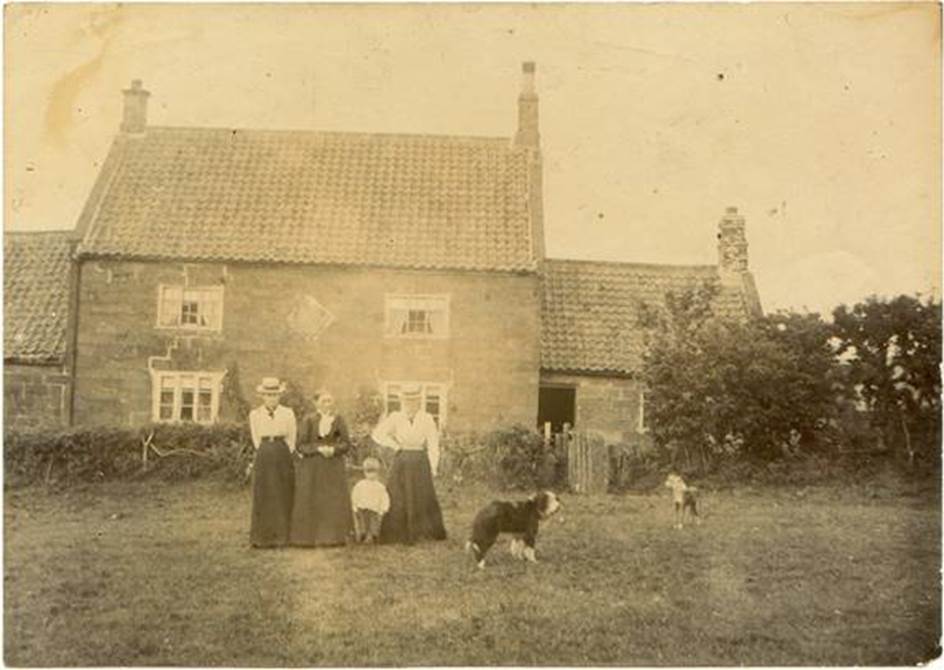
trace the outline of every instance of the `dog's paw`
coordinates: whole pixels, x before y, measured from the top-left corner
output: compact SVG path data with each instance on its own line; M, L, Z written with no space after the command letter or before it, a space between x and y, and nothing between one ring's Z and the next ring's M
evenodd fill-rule
M524 549L523 541L517 539L513 539L509 546L509 550L512 556L516 559L523 559L522 553Z

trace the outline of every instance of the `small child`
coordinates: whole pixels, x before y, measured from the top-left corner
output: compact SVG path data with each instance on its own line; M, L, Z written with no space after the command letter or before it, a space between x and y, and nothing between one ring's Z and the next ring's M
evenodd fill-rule
M379 535L382 519L389 509L390 505L389 495L384 485L379 480L380 462L375 458L369 457L364 460L362 465L365 477L355 485L352 491L352 503L355 519L355 532L357 541L369 544L375 543Z

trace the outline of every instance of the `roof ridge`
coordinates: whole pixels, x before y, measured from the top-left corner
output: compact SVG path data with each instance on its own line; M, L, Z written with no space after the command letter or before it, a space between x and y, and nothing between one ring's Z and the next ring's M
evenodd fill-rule
M54 229L50 230L4 230L4 236L17 236L62 235L71 235L74 231L74 229Z
M700 270L717 269L717 265L713 264L685 264L663 263L607 260L582 259L560 258L552 258L548 257L545 261L549 264L576 264L606 266L625 268L662 269L695 270Z
M299 134L317 136L339 137L373 139L377 138L392 139L409 139L450 140L464 142L475 142L506 143L510 149L521 148L514 145L511 137L420 133L374 132L361 131L323 130L308 128L277 128L273 129L212 126L148 126L143 136L152 131L162 132L168 131L234 133L269 134Z
M396 263L388 262L365 262L354 260L263 259L231 256L191 255L184 253L165 254L129 251L100 251L81 249L78 254L84 258L135 260L153 262L235 263L260 264L271 266L313 266L354 269L397 270L433 272L477 272L523 275L535 275L537 270L532 266L518 266L512 265L497 267L482 265L443 265L425 261Z

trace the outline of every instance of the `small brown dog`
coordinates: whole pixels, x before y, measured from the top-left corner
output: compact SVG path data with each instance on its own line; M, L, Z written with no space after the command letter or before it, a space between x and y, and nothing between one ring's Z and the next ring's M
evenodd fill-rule
M697 488L688 486L680 476L674 473L670 473L665 482L665 487L672 489L675 512L675 522L674 526L677 530L683 528L684 519L687 511L700 523L700 518L697 511L697 502L696 498Z

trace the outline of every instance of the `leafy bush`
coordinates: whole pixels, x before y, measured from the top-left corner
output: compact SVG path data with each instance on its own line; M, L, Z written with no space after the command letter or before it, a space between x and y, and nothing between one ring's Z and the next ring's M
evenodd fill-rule
M443 432L440 436L440 451L439 474L440 479L456 483L489 481L490 477L488 470L488 458L482 458L484 451L484 441L478 433L470 431L463 433L455 433Z
M664 477L663 471L667 466L660 462L658 455L654 450L643 449L636 445L626 444L614 444L608 446L610 470L609 475L609 482L611 491L648 490L662 484Z
M816 314L779 313L746 321L714 316L712 309L719 287L711 283L678 293L667 292L663 306L641 305L640 324L645 330L647 345L641 374L648 390L646 411L651 427L651 436L657 448L671 458L676 468L695 464L702 473L711 469L715 463L736 453L744 457L771 461L800 450L808 452L819 451L823 442L822 429L832 421L836 411L836 386L841 384L841 373L830 338L830 327Z
M557 488L566 482L566 461L552 449L544 449L542 436L520 425L488 432L444 433L441 438L441 454L439 470L439 479L452 483L476 482L506 490L522 490L531 491L541 488Z
M237 361L232 361L228 367L226 374L223 379L220 397L220 416L225 420L239 423L247 421L251 408L250 403L243 397L239 366Z
M503 489L515 489L532 490L554 482L547 482L547 461L554 458L554 454L545 450L543 439L537 432L520 426L513 426L506 429L500 429L493 431L486 436L486 450L498 465L497 478L497 485Z
M280 404L291 409L294 413L296 420L300 421L306 416L315 412L316 408L314 399L317 395L309 393L307 389L300 383L292 379L284 380L286 388L280 399Z
M383 413L383 399L380 393L368 387L360 387L357 391L355 398L353 411L348 418L349 431L352 444L348 457L348 461L353 464L359 464L368 456L376 455L373 441L370 436L372 431L379 421Z
M7 431L4 437L4 463L7 486L17 486L41 482L62 485L151 477L167 481L185 480L215 473L235 482L244 477L246 469L253 456L247 428L241 424L219 424L209 427L193 424L154 424L138 428L82 427L62 431L50 430L21 432Z
M845 356L846 382L854 397L860 399L868 410L873 426L882 430L884 441L902 453L911 465L930 471L936 470L940 451L941 407L941 302L931 297L901 295L893 298L871 297L851 307L841 305L833 311L833 334L839 343L839 351Z

